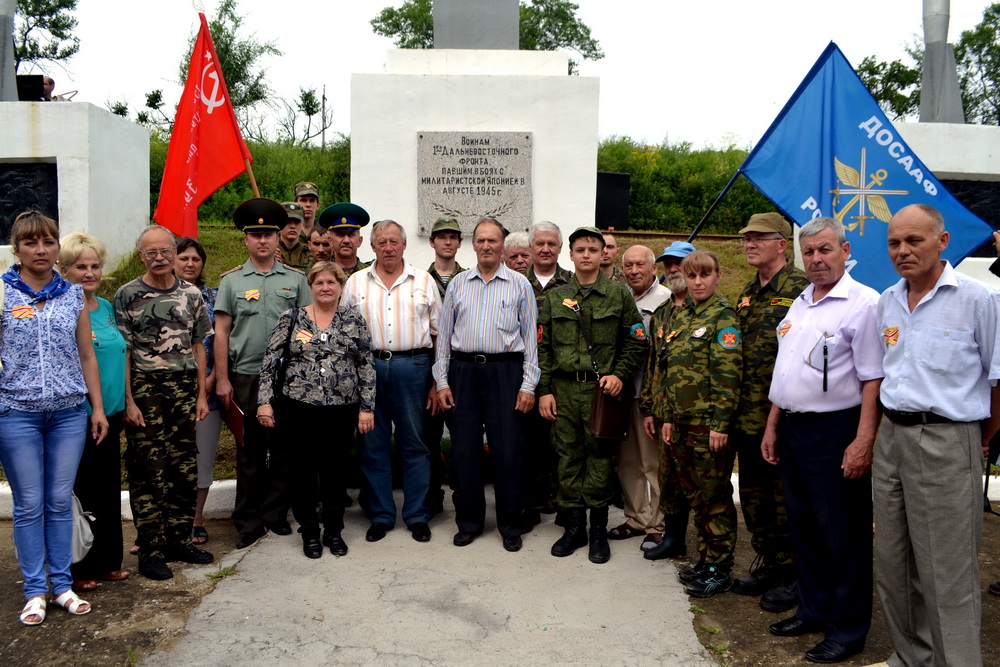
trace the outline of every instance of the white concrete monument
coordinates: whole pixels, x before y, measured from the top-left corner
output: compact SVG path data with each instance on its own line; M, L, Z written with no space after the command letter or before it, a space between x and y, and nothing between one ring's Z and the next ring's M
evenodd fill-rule
M133 250L139 233L149 220L149 137L146 129L91 104L80 102L1 102L0 108L0 190L5 203L31 202L33 193L12 191L4 182L17 183L18 188L30 187L18 175L19 167L41 164L54 164L56 177L56 215L62 235L75 231L86 231L100 238L109 247L108 271L112 270L123 256ZM8 244L0 247L0 268L5 270L15 259ZM12 220L1 221L8 231Z
M434 260L426 235L435 218L453 212L465 228L479 216L492 212L511 231L545 219L560 225L565 237L578 226L594 224L597 163L599 80L568 75L568 55L557 52L437 48L389 51L385 74L353 74L351 94L351 200L369 210L373 221L390 218L400 223L408 234L407 260L424 269ZM465 267L475 263L470 236L466 236L457 260ZM372 257L367 238L359 254L366 259ZM447 154L434 155L434 145L442 146ZM452 196L464 197L459 203L443 199ZM563 266L567 265L568 247L564 247ZM427 140L448 137L444 143Z

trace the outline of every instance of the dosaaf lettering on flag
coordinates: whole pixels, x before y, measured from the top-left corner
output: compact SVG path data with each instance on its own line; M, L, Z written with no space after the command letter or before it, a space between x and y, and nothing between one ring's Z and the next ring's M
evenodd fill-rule
M191 57L186 84L176 113L154 218L157 222L180 236L197 237L197 208L205 199L246 169L245 160L253 160L241 135L204 13L199 13L201 25Z
M959 203L906 145L837 46L831 42L741 167L740 171L789 218L800 226L821 215L836 218L844 224L851 251L848 269L856 280L881 291L899 280L887 252L887 225L892 216L907 204L927 204L941 212L951 239L943 257L956 265L990 237L993 228Z

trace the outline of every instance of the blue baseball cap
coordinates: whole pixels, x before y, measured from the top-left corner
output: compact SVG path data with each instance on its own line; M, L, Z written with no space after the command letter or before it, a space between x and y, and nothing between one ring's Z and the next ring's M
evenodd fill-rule
M664 249L660 256L656 258L656 262L666 261L666 259L671 257L681 259L685 257L696 249L691 243L679 241L675 241L669 246Z

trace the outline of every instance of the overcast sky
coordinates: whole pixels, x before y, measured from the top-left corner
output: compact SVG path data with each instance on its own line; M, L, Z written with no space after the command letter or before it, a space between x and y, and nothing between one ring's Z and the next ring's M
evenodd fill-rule
M581 19L590 26L606 54L604 61L582 63L581 75L600 77L600 136L622 134L654 144L666 139L720 147L731 143L749 148L765 130L829 41L835 41L853 65L872 54L883 60L905 59L904 44L921 30L922 0L790 0L677 2L673 0L577 0ZM131 0L127 2L81 0L77 14L81 50L64 72L57 67L48 72L57 80L56 92L79 89L76 99L104 106L110 101L127 100L133 109L142 105L145 92L161 87L172 109L183 87L176 81L178 65L198 21L195 7L183 0ZM263 41L273 40L285 56L266 60L271 87L281 96L294 99L300 86L325 88L334 112L333 130L349 134L350 74L383 72L386 51L394 48L390 40L373 35L369 22L389 0L238 0L245 17L244 29ZM987 2L981 0L951 0L950 42L979 22ZM205 0L210 19L218 1Z

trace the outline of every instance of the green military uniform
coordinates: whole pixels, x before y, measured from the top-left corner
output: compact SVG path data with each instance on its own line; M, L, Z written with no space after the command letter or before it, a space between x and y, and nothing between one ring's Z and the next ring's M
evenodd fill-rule
M297 269L303 270L311 264L311 255L308 249L308 243L302 241L301 235L293 248L289 249L285 246L283 241L279 241L278 245L281 256L281 262L287 266Z
M613 374L626 383L631 382L646 353L647 338L640 314L631 295L625 288L599 273L597 281L591 286L581 286L574 275L565 286L549 290L539 316L540 338L538 348L541 373L538 389L538 396L553 394L558 415L552 430L552 441L558 458L559 504L562 508L607 507L612 498L613 447L597 441L589 431L591 404L597 380L591 359L572 304L577 303L592 340L597 364L602 374Z
M672 454L669 447L659 435L662 422L655 416L664 412L663 402L665 398L663 387L665 380L665 373L661 372L659 361L660 355L665 345L664 341L668 333L672 330L670 325L673 314L677 308L672 297L655 310L651 318L648 331L650 343L639 399L639 408L642 415L654 417L660 452L658 479L660 487L659 502L660 511L667 515L687 514L690 510L690 505L671 462Z
M760 447L771 405L768 396L778 345L776 329L794 300L809 285L808 276L789 262L763 286L757 275L745 286L736 304L743 341L743 377L740 393L740 405L733 418L732 447L738 454L740 467L739 486L742 510L754 550L763 557L768 565L791 565L794 561L794 550L789 536L787 511L777 467L763 460Z
M654 416L660 421L673 424L671 447L676 472L694 513L705 564L727 572L731 568L735 546L737 521L731 482L734 454L731 446L714 453L709 448L709 432L727 433L738 402L742 371L741 336L736 312L723 296L715 294L697 306L689 296L671 318L670 331L664 331L663 345L667 345L662 411Z
M627 286L627 280L623 271L617 266L613 266L613 274L611 277L612 280L617 282L623 285Z
M348 268L341 267L346 279L355 273L359 272L370 267L374 262L365 262L359 259L358 260L354 267L348 269Z
M544 287L537 277L533 266L529 268L526 276L534 291L538 308L540 313L546 297L550 292L570 282L573 276L573 272L562 268L557 264L555 273Z
M287 310L311 304L311 293L304 274L298 270L276 261L270 273L262 273L250 260L242 265L222 274L216 302L215 311L231 315L232 325L229 340L230 372L248 375L258 375L268 340L279 315Z
M429 267L428 272L435 281L439 290L440 294L443 300L448 283L458 274L465 270L456 261L455 269L446 279L437 272L433 263Z

